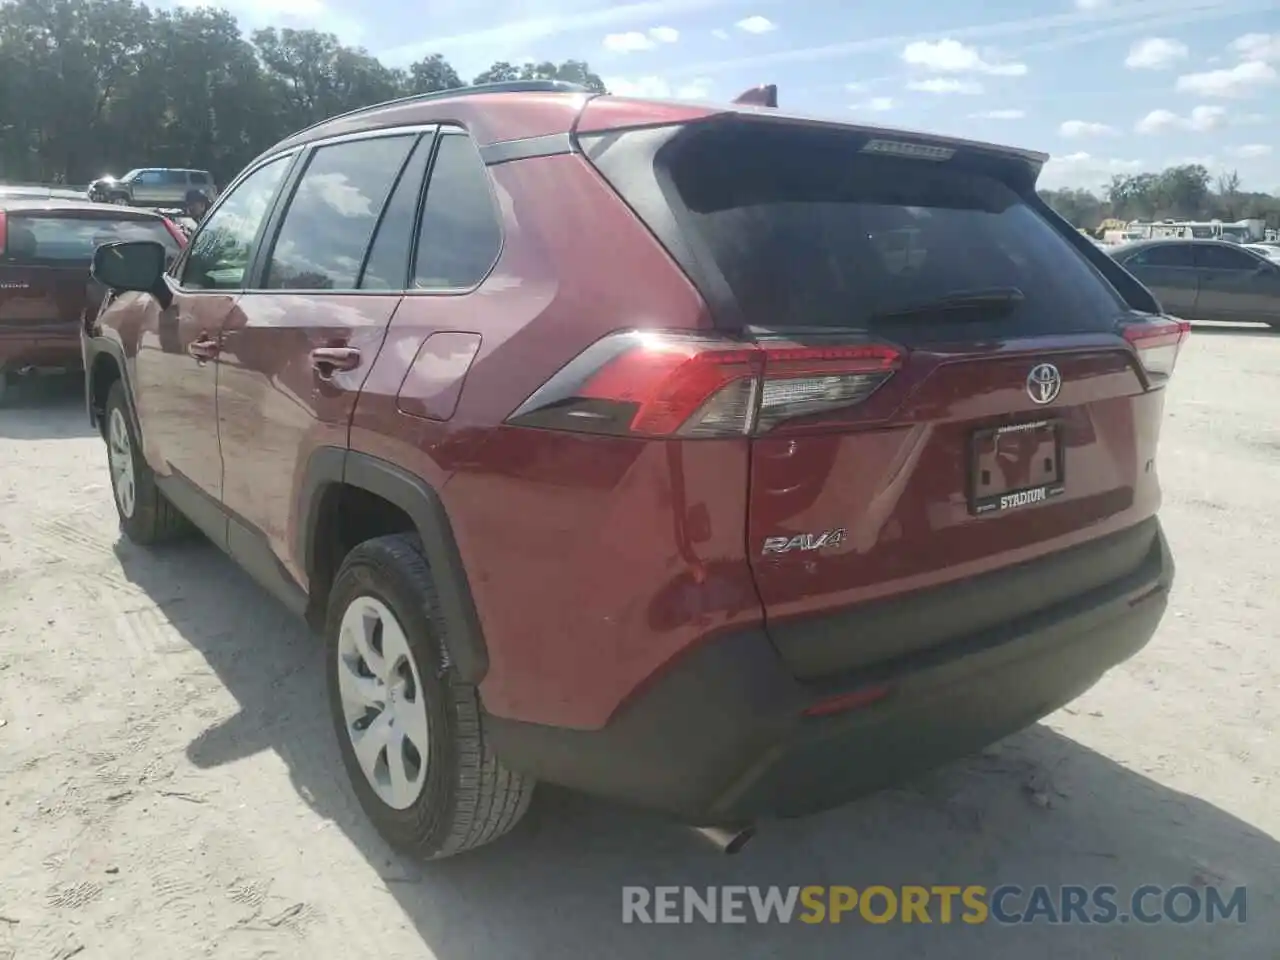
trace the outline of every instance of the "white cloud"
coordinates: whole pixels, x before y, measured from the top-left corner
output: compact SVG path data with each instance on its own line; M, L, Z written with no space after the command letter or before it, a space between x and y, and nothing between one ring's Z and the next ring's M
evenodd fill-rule
M610 52L623 54L648 50L661 43L676 43L679 39L679 31L670 27L654 27L645 32L633 31L609 34L603 38L603 47Z
M606 77L602 78L607 89L614 95L647 99L705 100L711 97L712 81L706 78L698 78L674 85L664 78L656 76L645 76L636 78L616 77Z
M1185 130L1199 132L1207 132L1219 129L1226 125L1228 117L1224 107L1203 105L1195 107L1186 118L1166 109L1153 110L1137 122L1135 129L1138 133L1155 134L1178 130Z
M1096 157L1086 152L1077 152L1070 154L1052 157L1045 165L1039 183L1041 187L1052 189L1066 187L1082 187L1090 189L1098 189L1107 184L1113 175L1139 173L1144 167L1142 160Z
M1243 159L1248 159L1264 157L1272 155L1273 149L1270 145L1262 144L1249 144L1229 149L1228 152L1231 156Z
M942 95L951 94L974 95L981 94L984 88L981 83L971 80L964 80L952 78L937 77L921 80L907 82L907 89L915 91Z
M1059 12L946 29L945 34L951 39L963 42L1005 40L1039 34L1051 36L1052 40L1029 45L1045 49L1056 49L1095 42L1103 31L1088 28L1107 27L1106 36L1150 33L1154 26L1166 27L1180 23L1218 20L1238 15L1243 7L1254 9L1264 7L1270 0L1129 0L1120 4ZM937 42L939 30L908 34L892 34L790 49L776 52L685 64L672 71L686 75L702 75L788 63L809 63L893 49L902 50L904 44L916 42Z
M1015 120L1024 118L1026 116L1025 111L1018 109L992 109L994 110L981 111L970 114L970 118L979 119L1002 120Z
M628 53L651 49L656 44L642 32L632 31L632 32L609 34L604 37L603 45L606 50L616 53Z
M1028 72L1024 63L993 63L985 60L976 48L965 45L953 39L944 39L935 42L917 41L907 44L902 51L901 59L910 66L922 68L939 73L979 73L1008 76L1021 76Z
M1244 61L1280 62L1280 34L1249 33L1238 38L1229 46Z
M1176 90L1208 97L1235 98L1250 96L1275 83L1278 76L1275 68L1260 60L1249 60L1230 68L1178 76L1176 83Z
M1077 138L1112 135L1116 132L1114 128L1106 124L1079 120L1070 120L1062 123L1059 128L1060 135L1067 138Z
M1081 10L1095 10L1103 8L1108 5L1109 0L1075 0L1076 7Z
M1189 53L1188 46L1180 41L1157 37L1141 39L1133 44L1125 61L1125 65L1131 69L1150 69L1154 70L1167 69L1177 61L1186 58Z
M776 24L764 17L759 15L753 15L739 21L735 24L738 28L746 32L754 34L761 34L776 30Z
M485 23L493 24L476 29L473 5L456 0L437 0L432 6L432 23L437 24L430 36L374 52L388 66L403 65L431 52L441 52L465 74L478 63L480 69L497 58L510 59L509 53L536 45L549 38L570 32L593 30L626 30L638 22L658 22L681 15L728 6L734 0L632 0L603 5L597 3L585 9L581 3L544 5L552 11L540 16L523 16L532 5L525 0L501 0L486 7ZM272 0L276 2L319 2L315 0ZM460 27L464 32L447 33L452 26ZM703 71L687 71L700 76ZM247 4L253 0L234 0Z
M895 104L893 98L885 96L874 97L865 102L852 105L851 109L857 112L871 112L876 113L885 112L893 109Z
M729 40L729 34L726 30L717 28L711 31L713 37L719 40Z

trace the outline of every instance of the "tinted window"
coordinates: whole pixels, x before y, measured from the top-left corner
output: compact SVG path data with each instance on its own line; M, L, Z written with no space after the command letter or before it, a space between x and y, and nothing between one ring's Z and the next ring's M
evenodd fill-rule
M1140 250L1127 260L1126 264L1130 266L1169 267L1190 267L1194 266L1191 247L1185 244L1166 244Z
M146 170L139 173L135 179L135 182L145 185L157 185L163 182L164 179L161 171L155 170Z
M407 286L413 230L423 179L434 141L431 135L421 139L405 167L388 203L377 231L360 284L361 289L404 290Z
M1196 263L1198 267L1205 269L1251 271L1257 269L1259 264L1257 258L1243 251L1224 246L1209 245L1196 248Z
M410 135L359 140L316 149L312 155L281 224L263 284L268 289L355 289L362 262L383 206L415 138Z
M184 185L187 183L187 175L185 171L166 170L162 172L163 182L168 185L175 185L179 184Z
M441 136L424 206L414 276L414 287L420 289L454 289L471 287L484 278L498 256L502 240L501 230L487 173L478 152L468 137L461 135Z
M7 257L12 260L52 263L90 263L97 246L103 243L130 240L149 240L162 243L171 255L176 255L181 249L162 221L147 219L115 219L61 216L14 216L8 220Z
M210 178L208 174L204 172L192 172L189 174L191 183L196 184L207 184L210 182Z
M280 157L258 168L241 182L208 217L193 238L182 276L183 286L210 289L241 289L253 252L255 240L290 158Z
M1124 305L1115 291L1072 244L1022 200L1016 192L969 157L945 163L860 152L866 139L850 132L742 122L691 132L658 154L658 163L670 177L681 225L723 275L748 325L770 328L804 326L876 329L902 340L947 338L963 323L965 338L1110 329ZM1004 306L921 312L918 307L980 291L1006 292Z

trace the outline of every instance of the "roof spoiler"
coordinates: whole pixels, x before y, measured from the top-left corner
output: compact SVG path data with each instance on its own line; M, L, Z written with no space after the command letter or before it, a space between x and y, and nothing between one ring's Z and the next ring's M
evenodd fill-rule
M777 89L776 83L752 87L733 99L732 104L759 106L773 108L778 108Z

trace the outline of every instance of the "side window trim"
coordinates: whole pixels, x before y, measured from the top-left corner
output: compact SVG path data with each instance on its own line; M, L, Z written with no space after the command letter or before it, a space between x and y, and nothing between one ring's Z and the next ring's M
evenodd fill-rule
M409 264L409 274L406 278L406 295L427 296L459 296L472 293L486 282L500 261L506 244L506 226L495 193L495 188L489 173L489 165L484 162L483 154L467 130L461 127L441 125L437 136L424 180L415 217ZM417 287L414 281L418 264L419 248L427 199L442 145L450 137L464 137L475 151L483 171L494 220L498 227L499 241L493 258L484 272L473 284L465 287L445 287L427 288Z
M314 154L321 148L359 140L395 137L415 137L414 142L397 172L392 191L388 193L379 212L379 225L398 181L423 134L435 132L435 125L414 125L404 127L383 129L333 137L306 143L296 148L295 160L283 179L272 207L256 240L255 251L245 275L246 280L242 289L257 294L315 293L315 290L295 290L263 287L263 281L286 215ZM363 253L357 283L360 279L378 230L376 225ZM335 289L326 292L347 294L387 294L383 291Z
M170 287L186 295L213 294L225 295L230 292L243 291L261 250L266 228L279 206L284 187L290 182L298 163L300 148L295 148L268 157L242 171L227 188L221 191L199 226L190 238L182 255L174 263L171 274L167 275ZM240 287L232 289L212 289L183 287L180 280L196 242L221 206L237 191L243 182L258 171L283 158L286 165L266 216L260 225L253 241L254 249Z

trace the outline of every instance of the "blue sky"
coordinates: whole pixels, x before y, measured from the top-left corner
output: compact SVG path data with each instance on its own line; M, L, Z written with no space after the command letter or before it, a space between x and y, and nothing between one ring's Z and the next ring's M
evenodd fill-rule
M1100 186L1114 173L1156 169L1178 162L1203 162L1215 172L1236 168L1247 186L1280 193L1280 0L902 0L876 5L837 0L635 0L623 3L593 0L230 0L246 28L265 24L320 27L368 49L390 65L403 65L426 53L441 52L468 78L495 60L585 58L614 92L724 101L756 83L777 82L783 106L809 112L1005 142L1044 150L1054 156L1043 177L1045 186Z

